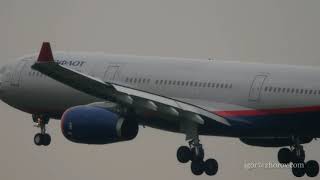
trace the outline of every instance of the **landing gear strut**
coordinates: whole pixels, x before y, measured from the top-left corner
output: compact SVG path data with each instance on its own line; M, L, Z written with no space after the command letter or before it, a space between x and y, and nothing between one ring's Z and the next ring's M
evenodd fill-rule
M40 128L41 131L34 136L34 143L38 146L42 145L47 146L51 143L51 137L50 135L46 133L46 124L48 124L49 120L49 118L44 116L37 115L33 115L33 121L37 124L34 126Z
M305 162L305 152L302 145L300 143L300 138L296 136L292 138L294 143L290 148L281 148L278 153L278 161L283 164L289 164L290 162L293 163L292 172L295 177L301 177L305 175L305 174L310 177L314 177L318 175L319 171L319 165L317 161L311 160L307 162Z
M189 147L185 146L182 146L178 148L177 153L177 158L180 163L186 163L191 160L191 170L194 175L199 175L203 174L204 171L207 175L212 176L216 174L218 170L218 164L216 160L214 159L209 159L205 161L203 160L204 158L204 151L202 145L200 142L198 135L197 137L190 141L189 143Z

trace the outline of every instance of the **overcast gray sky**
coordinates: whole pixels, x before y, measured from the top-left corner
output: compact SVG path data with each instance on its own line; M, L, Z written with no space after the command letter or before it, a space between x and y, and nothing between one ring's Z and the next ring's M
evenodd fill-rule
M1 0L0 5L0 66L20 56L38 51L42 41L51 41L54 50L77 51L97 51L109 53L200 58L212 57L217 59L272 63L307 65L320 66L320 10L320 0L210 0L206 1L170 0L155 1L151 0L121 1L93 0L89 1L83 0L73 1L57 0L53 1L43 0ZM50 147L38 147L33 144L33 136L39 130L33 127L31 116L14 109L0 102L1 125L0 130L0 179L69 179L73 180L86 179L159 179L228 179L233 178L249 180L258 179L292 179L291 169L258 169L249 171L244 169L244 162L276 162L277 149L250 147L241 143L236 139L212 137L202 137L207 156L216 158L221 164L217 177L193 176L188 165L178 163L175 156L177 147L185 144L183 135L174 134L149 128L141 129L137 138L130 142L101 146L80 145L69 142L62 136L58 121L49 123L49 131L53 139ZM305 146L308 159L320 160L319 151L320 147L318 141Z

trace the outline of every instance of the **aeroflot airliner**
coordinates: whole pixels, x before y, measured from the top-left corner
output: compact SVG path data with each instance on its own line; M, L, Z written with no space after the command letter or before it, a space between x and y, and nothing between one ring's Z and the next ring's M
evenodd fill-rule
M271 147L282 147L278 153L278 161L283 164L296 163L303 163L302 167L293 166L292 171L293 175L297 177L307 176L314 177L318 175L319 166L316 160L305 161L305 152L302 145L310 142L315 138L320 137L320 121L316 118L320 116L320 68L218 61L206 61L172 58L149 57L80 53L57 52L52 53L50 43L44 42L39 54L22 57L13 64L5 66L0 69L1 76L0 95L2 101L22 111L32 114L33 121L39 126L40 132L34 136L34 144L48 146L52 139L46 132L46 125L50 119L61 119L61 129L64 136L72 142L88 144L107 144L131 140L135 138L141 125L178 133L185 133L188 146L180 146L177 151L177 158L179 162L184 163L191 162L191 170L193 174L198 175L205 173L211 176L216 174L218 170L218 162L214 159L204 160L204 151L199 139L199 135L234 137L246 144L254 146Z

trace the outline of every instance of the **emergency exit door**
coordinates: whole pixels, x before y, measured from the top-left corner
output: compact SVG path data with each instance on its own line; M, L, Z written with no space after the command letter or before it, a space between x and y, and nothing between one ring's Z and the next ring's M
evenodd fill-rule
M254 79L251 86L249 94L249 101L260 101L262 88L263 88L263 85L267 77L267 75L256 75Z
M107 81L116 81L118 79L119 75L119 65L111 65L109 66L108 66L104 76L104 80Z

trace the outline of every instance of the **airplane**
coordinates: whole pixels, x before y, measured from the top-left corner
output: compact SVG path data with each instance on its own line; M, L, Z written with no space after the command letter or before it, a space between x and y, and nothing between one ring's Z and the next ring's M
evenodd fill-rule
M46 126L51 119L61 120L61 130L65 138L76 143L102 145L133 140L139 132L139 126L146 126L166 131L185 134L187 145L179 147L176 154L177 160L181 163L191 162L191 170L194 175L206 174L212 176L218 173L218 162L211 158L204 160L204 150L200 140L200 136L216 136L238 138L241 142L252 146L280 148L277 156L279 163L286 165L302 163L303 167L292 166L292 172L294 176L299 177L306 175L310 177L316 177L319 172L319 163L314 160L305 161L305 152L302 145L309 143L320 136L320 122L317 118L320 114L320 68L288 65L264 64L214 60L210 61L179 58L149 57L95 53L67 52L52 52L50 42L44 42L39 53L24 56L0 69L0 97L2 101L15 108L32 115L32 120L41 131L34 136L34 143L39 146L49 146L52 137L46 132Z

